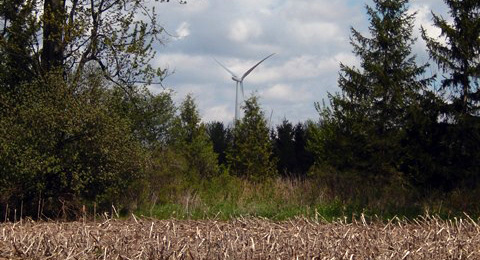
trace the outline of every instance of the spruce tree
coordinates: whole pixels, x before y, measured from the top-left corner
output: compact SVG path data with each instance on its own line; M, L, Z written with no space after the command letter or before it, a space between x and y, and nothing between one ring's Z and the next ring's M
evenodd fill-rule
M437 159L436 167L441 174L435 180L443 190L447 191L460 187L474 188L480 181L478 161L480 160L480 40L480 2L476 0L445 0L453 23L449 23L444 17L433 14L434 25L441 30L440 38L446 40L435 39L428 36L426 30L422 29L422 35L426 42L429 54L443 72L442 88L446 94L440 120L437 129L438 134L435 154Z
M453 23L451 24L443 17L433 14L433 19L434 25L440 29L441 33L440 37L446 39L445 44L439 40L428 36L426 30L422 27L422 35L427 44L428 51L431 57L438 65L446 75L442 82L442 87L452 94L451 103L449 113L456 118L471 115L479 116L480 102L480 2L477 0L444 0L449 8Z
M370 22L370 37L363 36L360 32L352 28L351 42L354 54L359 57L361 68L352 67L342 64L338 82L342 93L330 96L331 108L317 106L322 118L323 132L316 137L318 141L323 142L323 151L333 154L320 155L320 159L340 170L352 169L376 175L380 174L385 175L397 171L400 152L400 142L407 120L409 108L416 104L422 91L426 86L429 80L418 80L424 72L425 66L416 66L415 57L410 51L415 39L412 35L414 14L408 13L408 0L374 0L374 7L366 6Z

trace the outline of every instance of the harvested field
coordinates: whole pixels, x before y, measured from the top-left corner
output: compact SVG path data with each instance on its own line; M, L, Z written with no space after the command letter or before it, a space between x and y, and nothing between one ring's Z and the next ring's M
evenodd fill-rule
M396 220L386 223L367 223L363 218L353 223L346 223L342 221L331 223L321 223L307 219L301 219L279 222L260 219L237 219L229 221L203 220L199 221L183 220L161 220L139 219L134 217L129 220L119 220L109 219L102 222L69 222L65 223L41 222L6 223L0 225L0 259L480 259L480 227L471 218L444 221L434 217L423 217L412 221Z

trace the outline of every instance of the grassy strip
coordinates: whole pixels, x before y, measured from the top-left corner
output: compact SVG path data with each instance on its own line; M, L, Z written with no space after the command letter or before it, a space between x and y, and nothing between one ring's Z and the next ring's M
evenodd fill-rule
M166 190L164 194L157 194L159 199L138 209L134 214L164 219L216 219L227 220L247 216L265 218L273 220L286 220L301 216L313 219L321 219L329 221L335 221L339 219L348 220L356 219L361 215L371 219L377 219L388 220L396 217L412 219L424 215L434 215L444 219L450 219L456 217L462 217L465 213L475 218L480 216L477 204L464 205L463 198L471 202L480 192L466 192L458 191L447 194L439 194L435 197L420 199L416 196L412 196L411 191L404 189L396 189L392 186L385 192L372 196L373 191L366 188L362 190L366 195L351 196L343 200L326 192L318 182L312 179L308 180L273 179L260 183L253 183L227 174L196 184L188 183L177 186L175 192ZM374 199L365 200L369 196Z
M330 222L342 219L347 221L351 221L363 215L368 219L375 219L388 220L396 217L412 219L425 214L423 210L418 208L401 209L389 212L380 212L373 210L355 208L351 205L345 206L335 202L327 204L311 206L283 205L262 202L264 203L252 204L245 206L241 206L224 203L220 203L215 205L206 205L203 207L187 208L183 205L170 203L156 205L151 211L139 210L135 213L141 216L148 216L160 219L191 219L195 220L204 219L212 219L229 220L241 217L247 217L266 218L271 220L280 221L292 219L299 217L304 217L312 219L324 220ZM452 215L444 214L435 214L442 218L447 219L452 217ZM462 214L455 214L459 216Z
M169 193L169 197L162 197L154 204L146 205L137 210L134 214L164 219L216 219L227 220L247 216L265 218L273 220L286 220L301 216L313 219L320 219L331 221L342 219L352 220L362 215L372 219L388 220L396 217L413 219L426 213L433 214L442 218L450 218L463 215L464 211L446 206L450 204L439 200L421 201L411 201L403 199L401 203L391 204L396 198L384 198L366 203L358 199L342 200L328 195L314 180L302 180L274 179L258 184L253 183L231 176L225 175L197 185L181 185L188 188L178 189L174 196ZM478 216L477 212L466 212L471 216Z

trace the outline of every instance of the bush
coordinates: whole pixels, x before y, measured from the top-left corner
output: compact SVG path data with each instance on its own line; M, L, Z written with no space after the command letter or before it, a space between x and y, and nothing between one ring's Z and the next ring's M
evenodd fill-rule
M80 85L71 85L54 75L50 75L45 79L23 86L23 92L15 106L9 108L8 117L1 117L0 146L3 151L0 155L3 179L1 183L2 204L9 203L12 208L25 204L25 214L37 217L42 214L48 217L74 217L80 210L82 204L96 202L100 209L110 207L113 202L119 206L126 205L125 197L129 197L133 182L141 178L144 165L144 154L139 143L131 133L129 121L119 116L117 111L111 109L112 96L106 84L98 77L92 74L86 77Z

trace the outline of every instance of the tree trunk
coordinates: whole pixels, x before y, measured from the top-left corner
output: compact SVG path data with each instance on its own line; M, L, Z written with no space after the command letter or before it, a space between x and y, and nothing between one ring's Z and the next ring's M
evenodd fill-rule
M45 72L49 72L53 69L58 69L62 67L63 63L63 28L65 20L65 0L45 0L44 5L44 13L43 36L42 63L43 68Z

